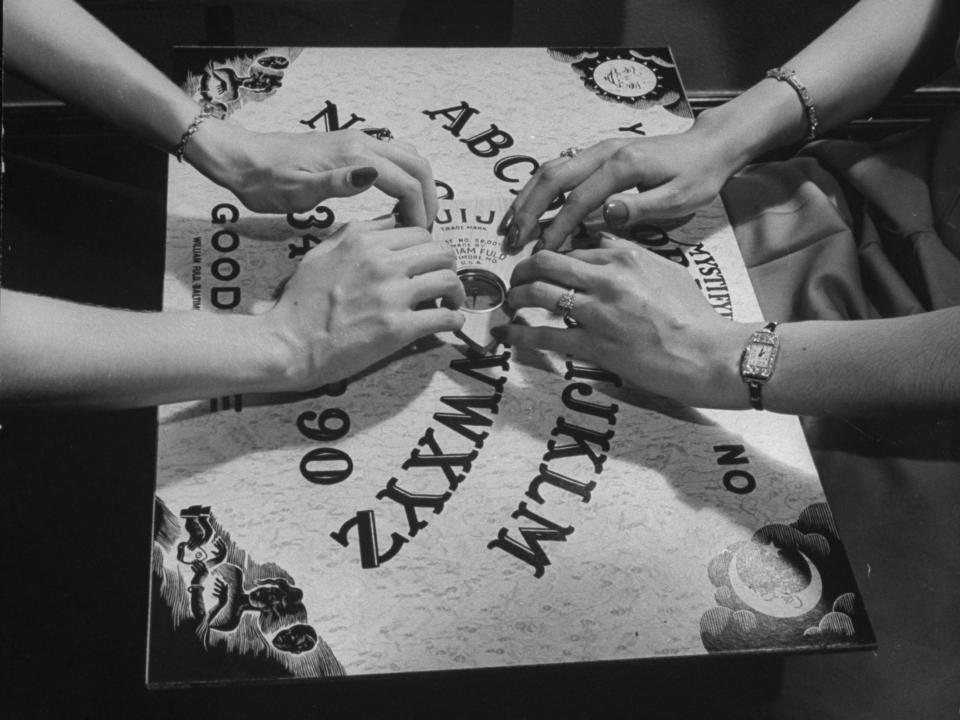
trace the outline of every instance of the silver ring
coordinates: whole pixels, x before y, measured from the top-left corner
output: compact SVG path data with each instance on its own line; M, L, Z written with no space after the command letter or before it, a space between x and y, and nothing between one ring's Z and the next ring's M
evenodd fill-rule
M575 302L576 289L570 288L561 294L556 303L556 310L561 316L566 326L572 328L579 326L579 322L573 317L572 313Z
M568 315L574 309L575 293L577 292L572 288L565 291L561 294L556 303L556 310L559 315Z
M572 158L577 154L583 150L583 148L579 146L572 146L563 150L559 153L559 157Z

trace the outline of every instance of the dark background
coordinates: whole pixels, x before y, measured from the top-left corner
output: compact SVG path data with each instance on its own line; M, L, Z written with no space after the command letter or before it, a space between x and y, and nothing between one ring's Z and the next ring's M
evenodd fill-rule
M0 481L3 485L3 601L1 713L15 718L280 717L503 717L915 718L956 717L960 704L960 563L956 555L960 484L904 483L893 477L845 473L839 443L819 437L814 454L818 464L831 470L822 478L878 638L879 652L773 658L714 658L665 664L644 662L342 680L304 685L148 690L144 688L150 541L156 444L154 410L80 414L28 414L0 410ZM769 67L779 64L854 3L849 0L714 2L703 0L652 0L604 2L498 0L470 3L424 1L208 2L181 0L117 0L81 3L153 62L170 73L173 45L671 45L696 110L710 106L754 82ZM158 309L161 301L166 155L133 141L78 109L65 107L24 82L4 77L4 194L2 280L4 286L119 307ZM876 135L918 123L957 93L955 75L940 76L930 64L929 87L842 131L853 136ZM863 442L856 452L877 451Z

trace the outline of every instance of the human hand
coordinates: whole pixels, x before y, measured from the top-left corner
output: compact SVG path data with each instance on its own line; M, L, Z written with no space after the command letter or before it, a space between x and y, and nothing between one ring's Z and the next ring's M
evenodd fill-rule
M293 133L257 133L228 122L211 120L203 123L185 148L184 157L206 176L232 191L252 211L269 213L304 212L331 197L347 197L374 187L399 200L399 215L402 225L428 228L438 211L437 193L430 165L410 144L399 141L379 141L359 130Z
M434 241L426 230L419 228L395 228L391 219L347 224L304 256L296 272L287 282L275 305L259 317L270 336L279 338L288 352L283 364L286 374L277 390L305 391L349 377L426 334L459 330L465 319L457 309L465 300L463 287L455 271L457 258L451 249ZM443 298L445 307L435 307L433 300Z
M695 127L685 133L642 138L604 140L569 157L561 157L544 163L521 191L508 212L501 230L507 234L507 248L518 249L539 235L538 219L561 193L567 193L563 207L542 233L544 249L556 250L587 216L602 207L603 224L609 229L626 228L641 222L657 224L669 219L689 215L712 200L735 169L723 157L719 143L714 142L710 134ZM640 190L639 194L621 192L635 187Z
M559 297L568 289L576 290L572 314L579 326L561 329L547 326L504 325L494 329L493 334L505 344L539 348L583 359L613 372L632 385L699 407L746 408L746 396L738 373L739 355L754 327L722 319L710 306L685 268L622 239L604 236L598 248L573 251L565 255L543 250L518 264L513 273L508 300L512 308L539 307L555 311Z

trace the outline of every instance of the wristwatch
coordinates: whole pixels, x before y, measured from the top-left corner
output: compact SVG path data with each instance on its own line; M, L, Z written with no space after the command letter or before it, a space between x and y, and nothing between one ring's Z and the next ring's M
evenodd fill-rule
M752 406L758 410L763 410L762 395L762 385L768 381L774 372L779 349L779 338L775 333L778 322L769 322L760 330L752 334L743 351L740 362L740 374L743 381L749 387L749 398Z

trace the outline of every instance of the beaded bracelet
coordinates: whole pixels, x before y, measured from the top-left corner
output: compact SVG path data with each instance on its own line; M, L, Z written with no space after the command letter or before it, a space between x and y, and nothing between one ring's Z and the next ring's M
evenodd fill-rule
M174 152L179 162L183 163L185 149L192 136L196 133L202 123L209 118L214 117L218 117L218 113L210 106L204 106L201 111L193 120L182 135Z
M815 105L806 87L799 79L794 71L781 68L774 68L766 71L766 77L787 83L795 90L804 108L808 124L807 140L812 140L816 137L819 124L819 121Z

